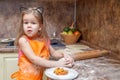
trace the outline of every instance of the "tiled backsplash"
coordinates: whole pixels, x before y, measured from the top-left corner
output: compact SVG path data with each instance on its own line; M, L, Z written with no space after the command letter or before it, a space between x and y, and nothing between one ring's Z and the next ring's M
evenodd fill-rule
M78 23L77 25L81 31L83 35L82 34L82 39L91 43L92 44L96 45L101 47L112 51L116 53L120 54L120 1L118 0L89 0L91 1L87 0L78 0L77 5L77 23Z
M44 18L46 25L47 29L46 27L49 36L52 37L53 32L57 32L57 38L60 38L59 32L60 33L64 27L69 26L71 25L75 18L74 17L76 16L77 24L78 29L82 32L82 34L81 38L86 41L90 42L90 43L113 51L117 53L120 53L120 14L119 16L120 10L120 1L118 0L89 0L91 1L87 0L32 0L31 1L27 0L1 0L0 3L0 38L7 38L16 37L17 31L17 29L19 26L20 13L19 8L22 6L28 7L37 6L42 6L44 9ZM76 10L77 14L75 15L75 1L76 1Z
M59 33L61 32L63 28L72 24L74 17L74 6L75 0L30 0L32 1L24 0L1 0L0 3L0 29L1 27L0 32L0 38L7 38L16 37L17 31L19 26L20 14L19 8L22 6L27 7L34 7L32 6L38 7L40 6L44 8L44 18L47 28L46 27L49 36L52 37L52 33L56 31L58 35L56 36L59 37L60 37Z

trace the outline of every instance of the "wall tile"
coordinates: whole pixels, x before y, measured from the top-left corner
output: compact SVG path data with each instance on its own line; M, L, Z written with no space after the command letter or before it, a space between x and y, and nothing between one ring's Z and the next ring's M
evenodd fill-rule
M19 26L20 17L20 13L19 9L21 6L28 7L35 7L42 6L44 9L44 18L46 25L47 29L46 27L49 36L52 37L51 33L52 34L55 30L58 34L58 36L56 37L60 38L59 32L60 33L64 27L71 25L74 17L74 2L76 1L72 0L30 0L32 1L26 0L1 0L0 3L0 29L1 27L0 32L0 38L7 38L16 37L17 33L17 30ZM4 6L5 5L7 6Z

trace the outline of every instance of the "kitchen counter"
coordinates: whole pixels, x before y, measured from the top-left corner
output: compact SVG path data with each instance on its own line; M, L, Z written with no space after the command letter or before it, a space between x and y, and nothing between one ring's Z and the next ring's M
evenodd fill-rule
M77 78L73 80L119 80L120 78L120 60L118 60L114 58L110 58L108 54L107 56L105 56L93 58L82 60L76 60L74 63L73 69L75 69L79 74ZM53 47L59 51L66 52L69 54L73 54L75 52L83 52L91 50L94 50L94 48L92 48L86 45L81 44L78 44L74 45L68 45L64 47ZM17 48L15 46L9 47L5 47L1 45L0 46L0 53L7 53L5 52L12 53L17 52Z
M97 58L87 59L85 60L75 61L73 68L74 69L79 73L78 77L74 80L119 80L120 78L120 60L103 57L99 57Z
M16 46L7 46L4 44L0 44L0 53L16 53L18 50Z
M115 58L111 58L111 56L112 55L108 54L104 56L91 58L87 59L82 59L81 57L81 60L76 60L74 63L73 69L75 69L79 74L77 78L73 80L119 80L120 78L120 60ZM67 47L59 50L57 51L60 51L65 52L69 54L73 54L74 55L73 53L81 52L81 53L83 52L95 50L95 48L92 48L86 45L80 44L78 45L71 45L65 46Z

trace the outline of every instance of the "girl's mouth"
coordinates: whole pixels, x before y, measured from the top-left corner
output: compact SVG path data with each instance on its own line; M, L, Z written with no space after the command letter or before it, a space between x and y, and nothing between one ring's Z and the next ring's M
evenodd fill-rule
M27 30L27 32L31 33L33 31L31 30Z

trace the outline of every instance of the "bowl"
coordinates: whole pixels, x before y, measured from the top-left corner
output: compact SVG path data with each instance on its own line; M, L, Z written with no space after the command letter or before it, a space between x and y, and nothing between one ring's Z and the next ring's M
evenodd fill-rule
M63 40L66 44L72 44L76 43L81 35L81 33L76 35L74 34L62 34L61 32L61 36Z

